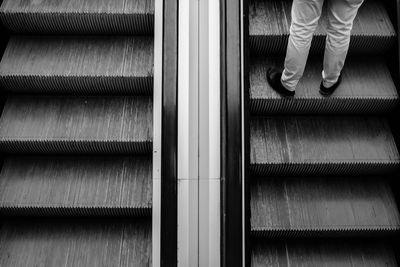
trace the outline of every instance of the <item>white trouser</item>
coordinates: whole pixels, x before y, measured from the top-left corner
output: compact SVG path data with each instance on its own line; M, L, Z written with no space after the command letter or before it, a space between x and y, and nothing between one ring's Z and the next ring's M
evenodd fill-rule
M294 90L303 74L309 51L313 34L318 25L318 21L320 17L324 0L294 0L291 13L292 20L284 68L281 79L283 86L289 90ZM358 10L364 0L328 0L328 16L327 35L324 58L322 77L323 83L325 87L329 87L336 83L344 64L349 46L351 29Z

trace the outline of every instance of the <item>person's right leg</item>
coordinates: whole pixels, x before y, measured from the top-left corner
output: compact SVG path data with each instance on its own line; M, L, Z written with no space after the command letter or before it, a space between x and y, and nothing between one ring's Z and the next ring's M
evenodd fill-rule
M285 61L284 70L282 74L281 81L283 86L290 91L294 91L300 79L303 75L311 44L312 39L314 32L318 25L318 23L321 13L324 0L294 0L291 13L292 19L290 30L290 34Z

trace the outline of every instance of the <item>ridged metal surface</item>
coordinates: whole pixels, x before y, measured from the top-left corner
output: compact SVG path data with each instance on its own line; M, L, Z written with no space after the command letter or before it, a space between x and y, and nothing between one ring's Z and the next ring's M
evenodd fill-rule
M304 242L304 240L283 242L277 241L271 242L270 240L255 243L251 255L251 267L266 266L284 266L331 267L397 267L395 254L391 246L380 241L376 242L372 241L336 240L325 240L309 242Z
M151 158L113 157L39 157L11 157L5 159L0 175L0 214L5 215L54 215L69 216L104 215L151 216L152 193L151 170Z
M346 117L334 116L273 116L262 118L253 118L250 122L250 169L254 175L338 175L353 174L357 175L366 174L370 175L390 173L398 168L400 158L390 129L387 120L381 117L364 117L350 116Z
M59 94L140 94L151 95L153 88L153 39L149 37L92 37L76 36L63 37L23 36L11 38L4 53L0 66L0 82L3 88L13 92Z
M151 153L152 143L152 99L147 97L25 97L12 97L7 99L0 122L0 148L3 152L16 153L118 153L142 154Z
M251 189L251 229L253 235L272 236L301 236L339 234L387 233L400 230L400 218L393 192L389 184L381 178L352 178L348 177L334 178L282 178L259 178L252 182Z
M7 221L2 224L0 231L0 266L4 267L49 266L83 267L112 266L122 267L129 266L151 266L151 221L147 220L132 222L132 219L120 219L112 221L102 220L91 220L75 219L70 222L63 220L38 220L32 219L28 221L26 219L19 221Z
M49 0L42 1L28 0L4 0L0 8L0 16L3 23L7 28L15 32L24 33L48 33L52 34L59 33L118 34L148 34L153 32L154 28L154 0L79 0L59 0L55 1Z
M266 72L269 67L275 67L279 69L283 69L284 57L255 57L251 59L250 74L250 105L252 114L291 113L295 114L316 113L330 113L334 114L347 113L377 113L388 112L394 109L398 103L398 95L389 70L383 59L370 57L366 58L349 57L342 73L342 82L338 89L329 97L324 97L319 93L319 89L321 81L322 63L322 58L310 58L307 63L304 75L300 81L296 89L296 94L294 98L282 97L271 88L266 79Z
M291 7L292 1L286 0L283 1L279 0L266 1L258 0L251 0L249 6L249 42L251 50L255 53L284 53L286 49L291 19ZM396 33L382 1L365 1L359 11L354 23L350 48L350 53L376 53L385 51L393 45L396 41ZM326 8L324 8L319 25L315 33L311 49L311 53L319 53L324 52L327 20L327 15Z

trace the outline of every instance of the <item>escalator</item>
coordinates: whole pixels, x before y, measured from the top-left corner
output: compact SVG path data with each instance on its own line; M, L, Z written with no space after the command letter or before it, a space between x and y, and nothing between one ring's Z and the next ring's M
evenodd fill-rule
M396 32L383 1L365 1L354 23L348 58L342 73L343 83L331 97L326 98L319 94L326 27L326 8L323 12L311 46L310 55L304 75L297 88L295 98L284 98L272 90L266 80L266 69L271 66L282 68L289 34L291 1L270 1L250 0L248 8L248 50L249 118L246 124L249 130L248 147L249 158L248 162L249 208L250 257L251 266L397 266L392 240L400 230L400 217L392 177L398 169L400 159L395 137L390 126L389 115L398 106L398 95L386 55L397 41Z
M152 259L152 203L153 63L154 4L152 0L119 1L99 1L95 0L75 1L42 1L4 0L0 8L0 17L11 35L0 63L0 82L5 101L0 121L0 148L4 159L0 174L0 212L2 216L0 231L0 266L150 266Z

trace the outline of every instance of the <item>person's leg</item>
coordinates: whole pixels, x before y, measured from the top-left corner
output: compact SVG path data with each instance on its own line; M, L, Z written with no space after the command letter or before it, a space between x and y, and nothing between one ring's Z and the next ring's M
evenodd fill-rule
M350 41L350 34L353 26L353 22L357 14L359 8L363 2L363 0L330 0L328 3L328 20L327 35L324 59L322 75L323 82L322 83L323 87L328 88L333 87L337 82L341 73L341 71L344 65L348 50Z
M299 81L303 74L312 40L313 34L318 25L318 21L320 17L324 0L294 0L293 2L291 14L292 20L290 29L290 33L285 61L284 68L281 78L282 85L289 90L294 91Z

